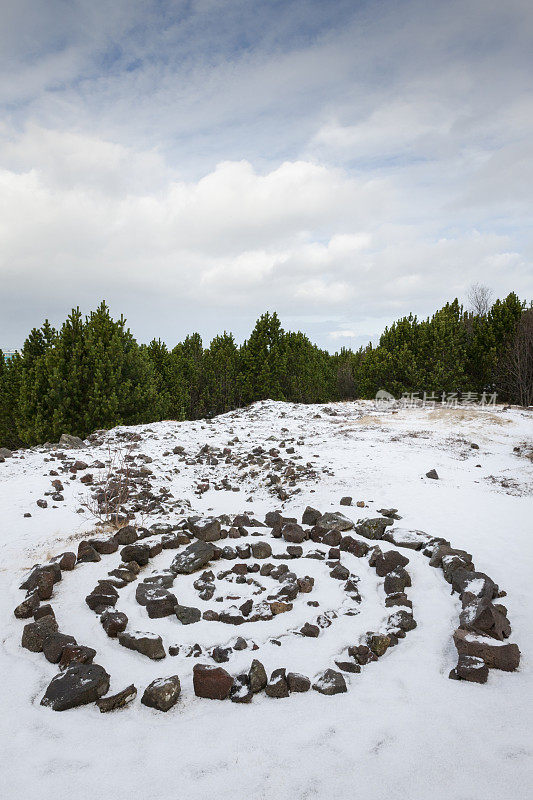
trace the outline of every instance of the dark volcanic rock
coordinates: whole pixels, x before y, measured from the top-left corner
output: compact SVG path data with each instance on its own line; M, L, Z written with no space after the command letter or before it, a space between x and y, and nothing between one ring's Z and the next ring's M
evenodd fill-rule
M118 640L121 645L127 648L138 652L154 660L160 660L166 656L161 637L155 634L148 632L141 632L137 631L127 632L125 631L118 634Z
M175 705L181 692L181 685L178 675L155 679L145 690L141 699L141 703L149 707L165 712Z
M59 664L60 669L65 669L74 663L91 664L97 652L92 648L82 645L66 645L63 649Z
M41 705L49 707L57 711L61 711L96 701L109 690L110 677L102 666L95 664L75 664L52 679L41 701Z
M99 708L100 712L105 713L123 707L134 699L137 694L137 688L132 684L116 694L100 698L96 702Z
M179 621L184 625L194 624L200 620L202 615L200 610L196 608L184 606L177 604L174 607L174 611Z
M498 644L482 638L461 629L457 629L454 634L454 642L458 651L459 655L467 655L482 659L488 667L508 671L513 671L518 668L520 661L520 650L516 644Z
M221 525L219 520L212 518L201 518L197 519L191 518L188 521L189 529L194 536L205 542L210 542L219 540L221 537Z
M105 631L109 637L114 638L126 629L128 621L128 617L124 613L114 610L108 609L101 614L100 621Z
M198 541L191 544L175 557L171 565L171 570L177 574L190 574L200 569L209 563L210 560L214 558L215 552L213 545L207 542Z
M339 672L332 669L327 669L319 675L313 685L313 689L324 695L332 695L347 692L347 688L344 676Z
M388 552L379 554L375 561L374 565L376 573L379 577L385 577L385 576L399 567L404 567L409 563L409 559L397 551L390 551Z
M134 544L127 545L121 549L121 560L126 563L131 561L136 562L140 567L145 566L148 564L150 556L150 545L136 543Z
M302 524L306 525L311 526L315 525L322 515L321 512L309 506L307 506L302 516Z
M32 622L25 625L23 631L21 645L32 652L42 652L44 643L47 637L58 631L58 624L53 616L48 615L41 618L37 621Z
M63 651L66 646L78 646L75 638L69 635L57 632L49 635L45 640L43 644L43 653L48 661L52 663L58 663L62 657Z
M288 523L283 526L281 530L281 534L285 541L297 544L300 544L307 539L307 533L296 523Z
M298 673L289 672L287 675L287 682L289 689L290 693L303 693L308 691L311 687L311 682L308 677L305 676Z
M286 672L284 668L280 668L273 671L269 680L265 688L265 691L268 696L275 698L283 698L289 696L289 688L286 675Z
M484 683L487 681L489 670L482 658L461 654L459 657L457 667L450 672L449 677L453 679L479 683Z
M256 693L264 689L267 683L267 675L264 667L262 663L255 658L252 662L249 673L249 684L252 692Z

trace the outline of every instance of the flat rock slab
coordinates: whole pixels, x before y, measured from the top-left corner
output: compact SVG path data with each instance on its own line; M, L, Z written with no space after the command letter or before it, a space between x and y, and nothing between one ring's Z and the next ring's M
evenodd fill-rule
M94 702L107 692L109 688L110 676L102 666L95 664L74 664L62 673L54 677L50 683L41 701L41 705L49 707L57 711L61 711Z
M118 640L121 645L127 648L138 652L154 660L163 659L166 655L163 645L162 640L160 636L149 632L143 632L135 631L129 632L125 631L118 634Z
M132 684L116 694L100 698L96 701L100 711L103 713L118 709L123 707L132 701L137 696L137 688Z
M210 560L214 558L215 552L213 545L208 542L198 540L187 547L172 560L171 569L175 574L190 574L200 569L209 563Z

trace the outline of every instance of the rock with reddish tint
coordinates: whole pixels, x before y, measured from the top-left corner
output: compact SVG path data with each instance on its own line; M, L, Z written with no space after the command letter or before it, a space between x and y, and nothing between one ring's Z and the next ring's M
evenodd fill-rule
M51 663L59 663L60 659L61 659L64 648L68 646L73 647L77 646L77 643L74 637L56 632L53 633L44 640L43 647L43 653L46 659Z
M147 706L161 711L166 712L176 704L181 692L181 685L178 675L155 679L145 690L141 699L141 703Z
M451 670L449 676L451 679L462 680L483 684L487 681L489 670L483 659L478 657L463 655L459 655L458 663L455 669Z
M45 640L52 634L58 632L58 626L54 617L49 615L36 621L29 623L24 626L21 643L22 647L26 648L32 652L42 652Z
M165 657L166 654L163 645L161 636L148 632L130 631L132 632L123 631L118 634L118 640L121 645L129 649L136 651L153 660L159 660Z
M96 701L109 690L110 676L102 666L94 664L74 664L52 679L41 701L41 705L49 707L57 711L61 711Z
M102 614L100 618L101 623L107 635L111 638L116 638L118 634L122 632L126 629L128 622L128 618L126 614L113 609L106 609Z
M353 658L355 658L358 663L362 665L365 665L372 661L377 661L377 656L372 652L368 646L364 645L358 645L356 646L352 646L348 648L348 655Z
M289 688L286 675L286 671L284 668L280 668L273 671L265 688L265 691L268 696L274 698L284 698L289 696Z
M516 644L497 644L493 641L478 636L462 629L457 629L454 634L454 642L459 655L466 655L481 658L489 668L499 669L505 671L513 671L518 668L520 661L520 650Z
M137 688L132 684L116 694L100 698L96 702L100 712L105 713L122 708L129 703L134 700L137 694Z
M308 691L311 687L311 682L308 677L298 673L290 672L287 675L287 682L289 689L290 693L303 693Z
M226 699L229 695L233 685L233 678L222 668L209 665L195 664L193 672L193 683L195 694L199 697L222 700Z
M320 693L328 696L347 692L347 688L345 679L341 672L331 669L327 669L319 675L313 684L313 689Z
M63 649L59 664L60 669L68 668L73 663L91 664L96 654L96 650L87 646L81 645L66 645Z

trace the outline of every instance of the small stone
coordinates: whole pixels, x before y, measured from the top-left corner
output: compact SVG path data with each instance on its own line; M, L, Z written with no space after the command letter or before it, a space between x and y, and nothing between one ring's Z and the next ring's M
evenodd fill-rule
M121 708L131 702L137 696L137 688L132 684L116 694L100 698L96 702L100 712L104 713Z
M289 672L287 675L287 681L290 693L303 693L308 691L311 687L311 682L309 678L305 676L298 673Z
M461 654L459 657L457 667L450 672L449 677L453 679L479 683L481 684L486 683L489 674L489 670L483 659L478 657Z
M174 605L174 611L179 621L184 625L194 624L200 620L202 616L200 609L192 607L183 606L178 604Z
M435 469L431 469L430 471L426 473L426 477L430 479L433 479L438 480L439 478L438 474Z
M273 671L265 689L266 694L270 697L277 698L289 697L289 688L286 676L286 671L282 668Z
M325 695L333 695L347 692L347 688L344 676L339 672L332 669L327 669L318 676L312 688L318 692Z
M319 627L310 623L306 622L300 630L301 635L312 638L318 638L320 631Z
M110 638L114 638L126 629L128 622L128 617L123 613L115 610L107 609L102 614L100 618L101 623L105 631Z
M250 688L253 693L256 693L264 689L267 684L267 675L264 667L262 663L255 658L252 662L248 676Z
M153 633L136 631L128 632L125 631L118 634L118 640L121 645L127 648L138 652L154 660L158 660L164 658L166 654L163 645L161 637Z

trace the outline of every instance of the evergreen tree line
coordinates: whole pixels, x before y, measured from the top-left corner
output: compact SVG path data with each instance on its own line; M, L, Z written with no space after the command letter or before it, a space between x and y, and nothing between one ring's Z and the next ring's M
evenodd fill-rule
M12 448L58 440L63 431L85 438L92 430L171 419L182 420L216 415L266 398L307 404L373 396L382 388L397 396L406 392L468 392L499 391L501 399L523 403L532 402L519 386L528 386L528 378L513 382L509 359L523 330L530 331L532 311L513 294L495 302L485 314L466 312L456 299L424 321L410 314L385 329L377 346L369 345L355 352L344 348L334 355L317 347L301 332L284 332L276 313L261 315L248 339L239 347L231 333L218 334L206 348L197 332L170 349L158 339L147 345L137 343L122 318L113 321L105 302L85 319L77 308L57 331L47 322L31 331L21 350L7 361L0 352L0 445ZM531 358L531 341L519 350Z

